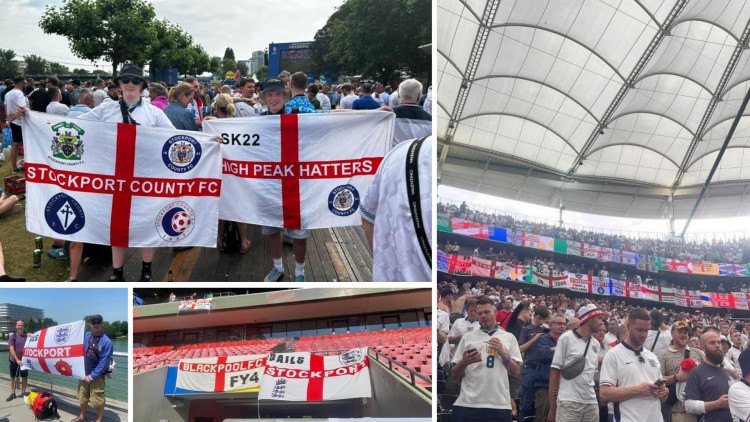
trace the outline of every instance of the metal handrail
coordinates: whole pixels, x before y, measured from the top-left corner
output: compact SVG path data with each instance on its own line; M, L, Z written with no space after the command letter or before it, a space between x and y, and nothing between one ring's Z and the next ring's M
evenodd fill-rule
M432 398L432 393L425 388L416 384L415 376L428 383L432 384L432 380L424 375L413 370L403 365L397 361L392 359L386 355L380 352L373 348L369 348L369 351L375 352L376 358L379 362L379 356L384 357L388 362L388 368L391 372L395 372L393 368L393 364L395 364L399 367L409 372L410 376L410 381L411 385L417 389L423 395L431 400Z
M160 303L168 303L172 302L174 303L179 302L184 300L188 300L207 299L206 295L204 293L204 297L197 298L195 299L191 299L191 296L177 297L176 297L174 301L170 301L169 298L162 302ZM213 298L228 296L235 296L237 295L233 292L221 292L217 293L211 293ZM141 306L149 306L145 304ZM152 305L154 304L149 304Z

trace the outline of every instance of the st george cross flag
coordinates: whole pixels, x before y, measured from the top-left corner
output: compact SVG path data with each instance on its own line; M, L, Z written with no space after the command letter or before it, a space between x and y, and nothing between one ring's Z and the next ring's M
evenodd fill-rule
M357 348L336 356L320 356L305 352L273 354L269 356L258 399L297 401L322 401L364 397L372 397L367 348Z
M23 120L26 155L27 231L59 239L126 247L215 246L219 199L221 188L221 148L214 136L200 133L85 120L44 113L28 112Z
M388 112L352 112L327 114L294 114L233 119L218 119L205 122L203 132L221 135L223 139L223 194L221 198L220 219L291 229L308 229L360 225L361 220L357 209L391 143L395 114Z
M84 352L84 347L83 343L85 322L81 321L45 328L28 336L24 349L22 361L24 369L71 377L81 380L85 379Z
M185 300L179 302L178 308L178 312L186 311L199 310L210 310L212 307L212 298L205 299Z
M178 367L176 386L180 389L203 392L218 392L244 390L259 387L265 369L267 354L255 355L231 356L186 359L180 359Z

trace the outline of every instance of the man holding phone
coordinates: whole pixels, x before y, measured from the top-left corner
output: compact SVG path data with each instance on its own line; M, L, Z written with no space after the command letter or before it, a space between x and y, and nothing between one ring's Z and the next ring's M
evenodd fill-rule
M484 296L477 299L477 315L481 329L464 334L456 349L453 359L452 376L461 380L461 391L454 405L452 418L453 422L482 421L489 420L503 422L512 422L508 375L519 376L522 359L517 341L514 336L499 327L495 319L496 310L494 302Z

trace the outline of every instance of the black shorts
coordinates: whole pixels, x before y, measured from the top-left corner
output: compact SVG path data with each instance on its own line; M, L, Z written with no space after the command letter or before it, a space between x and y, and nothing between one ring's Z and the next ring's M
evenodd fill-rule
M22 130L21 126L19 126L11 122L10 127L11 127L13 144L14 143L23 143Z
M9 373L11 377L14 377L18 375L18 370L20 369L20 365L18 365L16 361L11 361L10 364L9 369ZM28 370L22 370L20 371L20 375L23 379L24 378L28 377Z

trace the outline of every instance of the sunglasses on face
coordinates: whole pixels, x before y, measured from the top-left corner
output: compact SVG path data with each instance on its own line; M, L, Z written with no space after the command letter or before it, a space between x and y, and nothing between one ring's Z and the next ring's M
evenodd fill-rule
M101 325L102 323L102 321L91 321L91 324L94 325Z
M138 78L122 77L121 76L120 81L122 81L124 85L125 84L131 83L134 84L139 84L141 83L141 79Z

